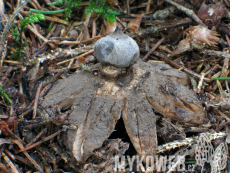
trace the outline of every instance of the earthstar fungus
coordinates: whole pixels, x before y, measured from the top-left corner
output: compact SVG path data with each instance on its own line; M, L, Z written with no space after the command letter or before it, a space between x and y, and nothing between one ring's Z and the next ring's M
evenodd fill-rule
M78 129L70 129L67 133L67 146L72 152L76 160L83 162L91 155L94 150L101 147L103 143L110 135L114 130L117 121L122 116L127 132L132 143L139 155L145 157L149 155L156 155L158 146L156 128L156 118L153 109L164 116L188 123L197 125L202 124L205 117L205 114L199 101L193 92L179 83L183 83L187 78L186 74L172 68L168 64L152 63L148 63L139 61L139 48L133 39L124 34L120 30L116 30L113 34L99 40L95 45L95 55L100 63L90 67L93 69L99 69L107 72L101 72L96 76L91 73L84 71L79 71L68 78L59 80L54 86L44 99L43 104L44 107L50 107L54 105L59 105L61 109L68 108L64 103L69 103L72 111L68 119ZM119 71L114 75L114 69Z

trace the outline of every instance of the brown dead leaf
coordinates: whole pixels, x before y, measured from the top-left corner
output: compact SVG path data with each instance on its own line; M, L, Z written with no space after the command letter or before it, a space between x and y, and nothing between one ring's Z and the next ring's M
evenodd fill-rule
M101 25L101 29L99 33L99 34L101 37L105 37L106 36L106 32L104 27L105 26Z
M72 68L76 68L80 66L80 64L85 64L86 60L86 58L82 57L78 57L80 58L77 58L73 66L72 67Z
M116 28L116 22L111 22L107 21L106 26L106 32L105 30L106 34L107 35L108 35L114 32Z
M144 15L144 13L142 13L142 14L133 20L128 23L128 28L129 28L134 32L135 32L139 29L140 25L141 22Z
M90 36L87 24L84 22L83 25L84 27L83 40L87 40L91 37Z

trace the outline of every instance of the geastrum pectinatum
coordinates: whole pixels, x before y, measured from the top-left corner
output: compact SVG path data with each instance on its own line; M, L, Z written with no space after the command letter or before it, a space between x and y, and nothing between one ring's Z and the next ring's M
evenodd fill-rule
M67 102L72 104L71 111L68 120L78 128L75 130L68 130L67 135L67 140L68 147L72 152L77 161L85 161L92 153L96 149L102 146L103 142L108 138L113 131L117 120L122 116L126 129L131 141L137 152L141 156L155 155L157 151L156 119L153 109L164 116L188 123L197 125L202 124L205 117L205 113L199 101L196 97L194 93L180 83L183 83L183 78L187 78L185 74L172 68L168 64L152 63L148 63L139 61L139 47L133 39L124 34L121 30L117 29L116 31L108 36L103 38L96 42L94 50L96 57L100 63L93 66L92 69L99 69L100 73L95 75L86 71L80 71L68 78L59 80L45 98L42 105L48 107L58 105L61 110L66 109Z

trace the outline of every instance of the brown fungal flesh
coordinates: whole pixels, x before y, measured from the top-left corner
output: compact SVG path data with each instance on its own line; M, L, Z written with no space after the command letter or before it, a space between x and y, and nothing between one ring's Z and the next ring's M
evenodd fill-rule
M72 152L76 160L84 162L92 153L96 149L102 146L103 142L108 138L113 131L117 120L122 116L128 134L138 154L145 157L149 155L155 155L157 151L156 118L153 109L164 116L176 119L184 122L198 125L203 123L205 116L204 110L193 92L183 85L179 84L182 79L186 77L185 73L180 73L176 70L165 64L148 63L139 61L132 66L129 80L123 80L116 78L109 80L102 75L95 76L89 72L81 71L67 78L58 81L45 98L42 104L45 108L55 105L63 104L63 100L67 101L70 97L72 105L71 108L72 112L69 116L68 120L78 128L68 130L67 135L68 139L66 143L68 147ZM96 65L92 68L99 68L99 65ZM177 79L177 82L169 78Z

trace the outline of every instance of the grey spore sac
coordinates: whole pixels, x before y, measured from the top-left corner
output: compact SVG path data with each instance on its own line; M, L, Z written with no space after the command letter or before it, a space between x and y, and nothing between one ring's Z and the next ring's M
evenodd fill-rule
M127 67L131 65L132 65L139 60L140 52L139 47L135 41L130 37L126 35L122 32L120 28L117 28L113 33L97 41L94 48L94 52L97 59L101 64L112 65L116 67L122 67L120 68Z

